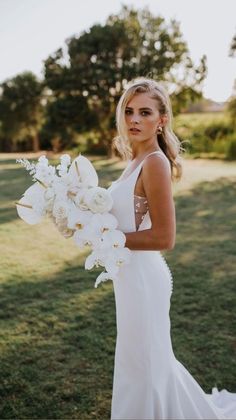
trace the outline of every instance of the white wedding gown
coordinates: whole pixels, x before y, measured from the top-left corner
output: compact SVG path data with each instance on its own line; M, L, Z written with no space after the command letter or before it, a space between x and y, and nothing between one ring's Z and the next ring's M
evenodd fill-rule
M224 389L220 391L214 386L211 394L206 394L184 366L175 357L171 344L169 311L173 283L171 274L164 258L159 251L144 251L132 251L130 263L120 269L119 279L113 282L115 297L117 330L111 411L111 420L126 420L189 419L236 419L236 393L231 393ZM137 220L143 210L138 230L150 229L151 222L144 199L134 196L135 184L142 167L144 159L131 174L125 178L113 182L108 189L112 195L115 204L111 212L118 220L118 229L124 232L132 232L137 230ZM156 151L162 159L167 159L163 152Z

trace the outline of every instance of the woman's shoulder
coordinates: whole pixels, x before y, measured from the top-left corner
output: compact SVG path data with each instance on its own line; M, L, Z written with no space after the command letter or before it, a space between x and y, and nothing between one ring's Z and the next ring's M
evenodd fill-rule
M157 168L158 169L163 172L164 171L172 172L171 171L171 166L170 162L168 158L162 150L159 150L146 156L143 163L143 169L148 172L153 170Z

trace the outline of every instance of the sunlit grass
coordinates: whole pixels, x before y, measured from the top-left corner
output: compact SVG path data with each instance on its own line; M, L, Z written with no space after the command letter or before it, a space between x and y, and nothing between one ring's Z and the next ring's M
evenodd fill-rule
M0 208L1 226L0 317L1 391L0 418L7 418L109 419L111 398L116 333L114 296L111 282L106 282L96 290L93 286L98 272L84 270L85 253L76 248L72 239L63 239L49 220L31 228L17 217L14 203L31 183L30 177L12 158L0 161ZM184 164L184 177L180 183L173 186L176 204L177 230L176 246L173 251L164 253L174 277L174 289L171 302L172 341L176 357L186 366L207 393L214 386L223 387L235 392L236 348L236 323L234 312L236 301L235 265L236 233L235 203L236 189L236 164L218 161L186 160ZM91 157L101 180L100 185L107 186L119 176L124 164L117 159L108 160L97 157Z

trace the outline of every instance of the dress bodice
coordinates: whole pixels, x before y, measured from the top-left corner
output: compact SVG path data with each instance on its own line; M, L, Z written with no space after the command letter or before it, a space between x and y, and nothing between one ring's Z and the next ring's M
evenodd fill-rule
M108 189L112 196L113 200L113 206L111 213L118 219L118 229L124 232L131 232L139 230L149 229L151 226L151 222L148 207L148 201L146 197L138 196L134 194L137 179L145 159L152 154L156 153L160 155L160 157L167 160L171 171L169 160L162 151L156 151L147 155L132 172L125 178L113 182ZM123 174L126 172L127 166Z

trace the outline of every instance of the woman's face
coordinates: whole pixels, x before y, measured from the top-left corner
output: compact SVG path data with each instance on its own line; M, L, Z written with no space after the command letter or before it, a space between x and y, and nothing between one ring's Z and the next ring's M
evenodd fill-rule
M150 97L148 93L139 93L134 95L132 99L128 102L125 111L125 119L128 137L131 142L141 142L147 140L156 140L157 134L157 129L162 123L162 119L158 110L158 102Z

